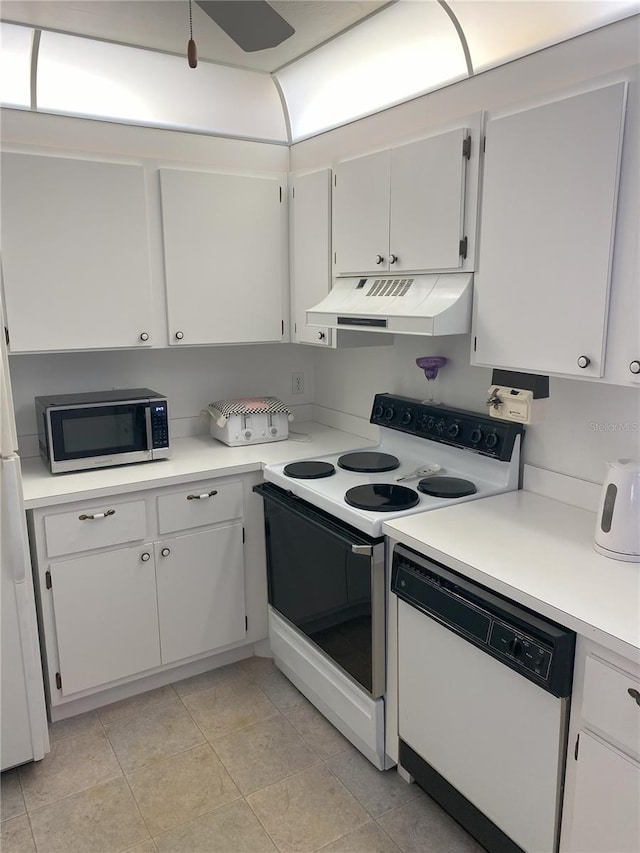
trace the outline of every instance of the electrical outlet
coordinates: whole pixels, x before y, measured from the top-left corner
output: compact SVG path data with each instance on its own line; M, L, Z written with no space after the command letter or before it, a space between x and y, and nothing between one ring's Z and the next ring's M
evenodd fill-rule
M292 373L292 394L300 394L304 393L304 373L301 372L297 373Z

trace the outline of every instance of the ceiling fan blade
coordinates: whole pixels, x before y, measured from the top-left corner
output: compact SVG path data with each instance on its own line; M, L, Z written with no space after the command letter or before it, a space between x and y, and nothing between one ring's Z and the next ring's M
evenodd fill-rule
M246 52L253 52L277 46L292 35L296 30L264 0L196 0L196 4Z

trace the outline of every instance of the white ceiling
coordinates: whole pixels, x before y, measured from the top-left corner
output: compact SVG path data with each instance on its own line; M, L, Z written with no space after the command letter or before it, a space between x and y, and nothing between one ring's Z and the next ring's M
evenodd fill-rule
M5 21L76 34L179 54L185 54L189 35L189 0L29 0L1 0L0 17ZM272 72L389 4L388 0L273 0L270 5L294 27L296 33L278 47L247 54L197 5L192 3L193 31L199 58L267 72Z

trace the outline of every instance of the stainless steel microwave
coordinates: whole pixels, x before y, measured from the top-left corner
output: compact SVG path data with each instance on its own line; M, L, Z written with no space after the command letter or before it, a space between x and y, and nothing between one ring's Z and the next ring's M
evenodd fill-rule
M167 398L147 388L35 397L40 454L52 473L70 472L160 459L170 457Z

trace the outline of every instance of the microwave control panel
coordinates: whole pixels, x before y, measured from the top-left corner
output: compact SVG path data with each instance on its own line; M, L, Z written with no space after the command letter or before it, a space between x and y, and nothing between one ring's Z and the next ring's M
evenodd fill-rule
M169 443L168 412L167 401L153 402L150 405L152 442L152 448L155 449L168 447Z

